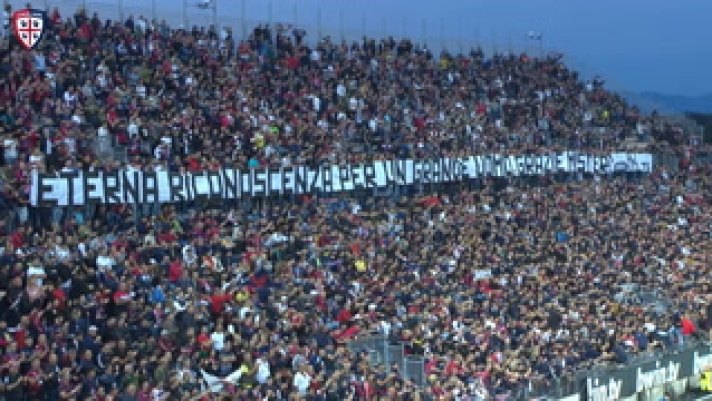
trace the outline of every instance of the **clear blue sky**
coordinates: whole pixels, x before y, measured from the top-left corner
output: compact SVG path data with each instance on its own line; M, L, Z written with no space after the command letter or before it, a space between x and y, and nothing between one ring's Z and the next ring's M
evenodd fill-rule
M706 42L712 39L712 0L426 0L273 0L272 13L273 20L293 18L294 3L298 5L297 20L316 22L315 9L321 7L322 30L338 29L342 21L346 31L370 30L376 33L388 32L397 35L404 33L417 37L448 37L452 47L458 47L459 38L483 41L488 48L495 43L501 48L537 47L525 39L528 30L542 31L545 47L557 49L569 55L576 66L590 72L600 72L616 85L635 91L656 91L671 94L698 95L712 92L712 45ZM265 10L266 0L245 0L256 15ZM241 0L216 0L224 4L236 4Z
M434 49L446 43L447 47L455 50L476 40L489 50L493 47L538 50L538 45L526 39L527 32L533 30L543 33L544 46L567 54L569 63L587 74L600 73L617 89L661 92L667 94L696 95L712 93L712 46L708 41L712 40L712 0L413 0L214 0L217 5L218 21L234 26L239 33L243 20L248 27L264 21L296 23L314 31L320 26L322 32L338 37L357 38L364 34L400 36L404 34L419 39L426 37ZM116 13L117 5L122 3L126 14L156 15L173 23L182 23L187 15L191 23L210 24L213 18L212 11L197 8L199 0L148 0L86 0L87 9L107 14ZM34 0L64 7L75 7L84 0ZM244 1L246 14L244 20L240 13ZM11 0L11 3L23 3L27 0Z

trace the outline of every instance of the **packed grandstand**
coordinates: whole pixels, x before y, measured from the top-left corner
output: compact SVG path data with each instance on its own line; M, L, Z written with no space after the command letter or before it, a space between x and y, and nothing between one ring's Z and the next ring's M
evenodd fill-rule
M490 54L476 48L466 54L434 54L410 40L385 38L344 43L322 40L318 45L303 43L303 32L261 26L243 40L227 30L179 30L138 19L112 23L79 12L69 18L50 11L51 30L38 50L26 52L10 40L0 55L0 133L2 137L0 264L0 347L2 351L0 398L9 401L40 400L449 400L522 399L562 390L560 384L583 370L627 364L640 355L651 355L705 340L709 329L711 220L706 169L692 163L685 133L656 115L644 115L596 80L585 81L566 67L560 55ZM455 181L357 190L139 204L95 203L60 205L33 201L33 177L89 172L135 171L187 174L230 168L248 170L462 157L487 154L540 155L572 151L585 155L666 154L646 169L583 169L527 175L487 175ZM373 345L373 338L400 352L390 356Z

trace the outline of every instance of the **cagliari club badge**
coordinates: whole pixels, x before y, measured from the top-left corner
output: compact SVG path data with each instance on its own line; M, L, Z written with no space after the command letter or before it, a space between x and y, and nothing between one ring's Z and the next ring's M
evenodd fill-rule
M41 41L47 28L46 12L36 9L22 9L14 12L11 18L11 27L13 32L21 45L26 49L30 50L36 48Z

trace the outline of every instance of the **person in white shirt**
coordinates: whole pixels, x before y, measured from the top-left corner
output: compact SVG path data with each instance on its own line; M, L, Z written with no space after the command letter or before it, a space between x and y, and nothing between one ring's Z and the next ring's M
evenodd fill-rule
M336 93L339 98L342 98L346 96L347 92L346 86L342 83L344 82L340 82L337 86L336 89Z
M321 100L319 96L314 95L310 98L312 98L312 104L314 111L319 112L321 109Z
M145 85L143 83L139 83L135 88L136 91L136 95L140 97L141 98L146 98L147 93L147 89Z
M239 315L240 320L242 320L246 319L247 315L247 313L251 313L253 311L252 310L249 306L245 305L240 308L238 312L238 317Z
M112 269L116 264L116 260L105 252L103 252L98 255L96 260L96 264L99 269L99 270L103 271Z
M60 261L66 261L70 259L72 255L71 251L64 245L62 244L58 244L55 246L54 253L55 257Z
M43 285L43 281L46 277L46 272L44 268L40 263L38 259L34 259L29 265L27 271L27 275L28 281L34 281L37 287L41 287Z
M14 138L8 137L3 140L4 153L5 163L8 165L13 165L17 162L18 156L18 141Z
M139 133L140 128L139 127L140 121L137 121L137 119L131 118L127 127L127 134L132 138L136 137L140 134Z
M183 260L184 264L190 266L196 263L197 261L197 256L194 248L191 244L187 244L182 248L182 252Z
M257 370L255 378L258 383L263 384L267 383L270 377L271 373L270 367L268 361L261 358L257 358L256 362Z
M154 388L151 392L152 401L164 401L170 399L171 394L160 388Z
M165 143L160 143L154 150L154 156L156 160L161 160L165 158L168 158L169 152L168 148Z
M99 148L99 153L105 153L109 151L111 147L111 139L109 136L109 131L106 123L102 123L102 125L98 128L97 133L97 137Z
M77 110L76 113L74 113L71 119L74 122L79 125L84 124L85 120L85 117L82 111L83 110Z
M135 27L142 32L146 32L146 31L148 27L148 23L145 17L141 16L135 20Z
M350 205L351 209L351 213L354 215L358 215L360 213L361 207L358 203L355 202Z
M72 137L65 137L63 141L68 151L72 155L76 153L76 139Z
M273 232L270 236L265 242L265 246L269 247L287 242L289 239L289 237L283 234L278 232Z
M308 390L312 379L306 367L302 367L294 376L293 381L294 386L297 390L300 396L305 396Z
M109 82L108 78L105 73L102 72L97 75L96 81L98 86L103 89L104 88L108 87Z
M228 27L223 27L220 32L220 40L223 41L227 40L230 35L230 28Z
M215 330L210 337L215 351L222 351L225 344L226 334L222 326L223 325L217 325Z
M82 257L86 257L88 253L88 250L87 245L85 242L81 242L77 245L77 249Z
M63 99L65 103L65 105L70 106L70 107L75 105L78 100L78 98L76 94L73 89L72 90L68 90L64 92Z
M39 149L35 149L35 150L30 156L29 154L28 160L30 164L33 168L37 168L43 166L44 164L44 156L40 150Z

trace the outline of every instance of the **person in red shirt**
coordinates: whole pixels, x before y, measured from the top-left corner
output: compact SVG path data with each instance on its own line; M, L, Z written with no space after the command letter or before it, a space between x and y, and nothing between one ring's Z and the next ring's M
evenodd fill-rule
M207 327L203 327L201 332L196 338L196 342L198 346L199 349L203 351L209 351L212 346L211 342L210 335L208 332L208 328Z
M685 336L689 336L695 333L696 332L696 328L694 322L687 316L683 316L681 322L682 330L681 330L683 335Z
M86 42L92 41L91 40L93 35L92 28L89 22L87 21L80 26L79 31L77 36L82 40Z
M117 311L124 312L128 310L129 304L132 301L133 295L127 291L125 283L121 283L117 291L113 293L112 298L114 304L117 309Z
M446 376L455 376L460 375L463 371L462 367L459 362L454 359L448 359L448 360L445 366L445 372ZM448 357L451 358L453 357Z
M26 315L21 318L21 322L15 329L14 334L14 338L17 343L19 349L24 349L26 346L26 339L29 335L30 319L28 315Z
M347 306L343 309L337 314L336 321L342 324L344 324L350 322L353 318L353 316L350 309L350 305L345 305Z
M177 260L169 264L168 275L169 281L172 283L176 283L183 279L184 273L183 265L181 261Z
M31 399L39 399L43 388L42 373L42 369L40 365L40 361L36 359L32 361L32 365L31 368L25 376L26 378L26 395Z
M286 63L286 64L289 69L293 69L294 70L298 69L299 65L299 59L295 56L291 55L285 59Z
M61 15L59 9L55 6L51 14L50 19L53 25L59 25L62 21Z
M202 170L203 168L201 164L201 160L198 157L194 156L189 156L186 161L188 170L191 172L198 172Z
M215 293L210 297L210 310L213 315L218 316L222 315L225 308L225 304L229 303L231 299L230 295L225 293L222 289L217 289Z
M14 249L18 249L22 247L24 243L25 239L25 232L23 227L18 227L17 231L16 231L12 233L11 238L12 245Z
M174 243L179 239L173 231L168 231L157 235L157 239L158 243L162 245L169 245Z
M363 381L360 387L361 393L362 398L366 400L374 400L376 396L376 391L375 387L372 383L374 378L371 374L367 380Z

